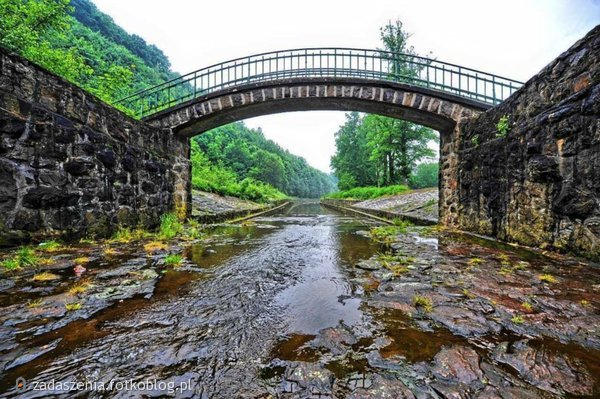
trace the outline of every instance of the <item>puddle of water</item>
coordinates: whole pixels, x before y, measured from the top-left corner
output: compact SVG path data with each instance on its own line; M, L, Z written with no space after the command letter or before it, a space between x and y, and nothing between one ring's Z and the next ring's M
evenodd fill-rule
M278 342L273 348L269 356L274 359L295 361L316 362L320 357L320 352L306 345L316 337L316 335L298 334L291 334L290 336Z

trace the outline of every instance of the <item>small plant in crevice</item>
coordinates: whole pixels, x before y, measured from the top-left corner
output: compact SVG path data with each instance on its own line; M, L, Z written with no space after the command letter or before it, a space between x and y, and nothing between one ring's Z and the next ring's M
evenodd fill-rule
M86 292L92 285L89 279L84 279L80 281L79 281L69 288L68 293L71 295L75 296L81 293L82 293Z
M501 138L506 137L506 136L509 131L509 116L507 115L503 115L499 120L496 126L496 131L497 129L496 136L497 138Z
M463 288L461 292L465 297L469 299L473 299L477 297L476 295L475 295L465 288Z
M579 300L581 301L579 302L581 306L585 307L589 307L590 306L590 302L584 299L581 299L583 300Z
M526 301L521 304L521 305L526 311L531 312L534 310L533 306L530 302Z
M80 303L74 302L76 303L66 303L65 306L66 310L69 311L73 311L78 310L82 308L82 304Z
M183 261L183 256L182 256L178 254L169 254L164 260L165 265L172 266L176 266L180 265Z
M55 280L60 278L61 277L57 275L49 272L44 272L36 274L32 277L33 281L50 281Z
M546 273L538 276L538 279L542 282L550 284L557 283L558 281L555 277L550 274Z
M74 263L79 264L85 264L90 262L90 259L91 258L83 256L85 257L80 257L73 259Z
M517 324L523 324L525 321L524 317L520 315L515 314L517 315L512 316L511 321L512 323Z
M37 298L39 299L32 300L27 303L27 307L31 309L40 307L43 303L43 301L41 298Z
M149 253L153 253L158 251L165 250L167 249L167 245L163 242L159 241L151 241L145 244L144 243L144 248L145 252Z
M479 145L479 135L474 135L471 139L471 143L474 147L478 147Z
M413 298L413 304L415 307L419 307L426 313L430 313L433 309L433 304L431 299L427 297L419 295L414 295Z

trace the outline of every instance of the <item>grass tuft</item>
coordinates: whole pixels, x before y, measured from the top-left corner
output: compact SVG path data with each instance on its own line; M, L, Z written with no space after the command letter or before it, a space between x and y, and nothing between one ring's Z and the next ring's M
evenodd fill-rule
M76 303L66 303L65 306L66 310L69 311L73 311L81 309L83 307L81 303L80 303L74 302Z
M43 272L37 274L33 276L33 280L36 281L50 281L55 280L60 278L61 277L57 275L49 272Z
M166 250L168 246L164 242L158 241L150 241L144 245L144 250L148 253L153 253L162 250Z
M511 322L515 324L522 324L526 321L525 320L522 315L515 315L511 318Z
M172 266L176 266L180 265L183 261L183 257L181 255L177 254L171 254L167 256L164 261L166 265Z
M557 283L558 281L555 277L550 274L541 274L543 275L539 275L538 278L541 282L549 283L550 284Z
M177 216L173 213L162 214L161 219L160 227L158 235L162 239L170 240L174 238L183 231L183 226Z
M63 247L58 241L52 240L51 241L43 242L39 244L37 249L44 252L56 252L62 249Z
M413 298L413 305L416 307L420 307L422 308L424 312L429 313L433 310L433 306L432 301L430 298L424 296L418 295L414 295Z
M76 283L71 287L69 288L68 293L71 295L75 296L81 293L83 293L87 291L92 285L90 281L87 278Z
M32 300L27 303L27 307L31 309L40 307L43 303L43 301L41 298L37 298L39 299Z

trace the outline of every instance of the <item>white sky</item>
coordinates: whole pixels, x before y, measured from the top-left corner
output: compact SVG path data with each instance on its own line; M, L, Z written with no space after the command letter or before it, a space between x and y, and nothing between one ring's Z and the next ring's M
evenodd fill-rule
M474 0L311 0L294 1L272 0L218 0L214 1L182 0L159 1L151 0L93 0L100 10L112 16L117 23L131 33L135 33L162 49L169 58L175 71L185 73L216 63L261 52L291 48L336 46L340 47L379 48L379 28L389 20L400 19L411 36L410 42L420 54L431 53L440 60L523 81L527 80L600 22L600 0L504 0L500 1ZM329 172L329 160L335 149L333 134L344 121L343 112L315 111L280 114L249 119L245 123L251 127L261 126L265 135L293 153L305 157L311 165Z

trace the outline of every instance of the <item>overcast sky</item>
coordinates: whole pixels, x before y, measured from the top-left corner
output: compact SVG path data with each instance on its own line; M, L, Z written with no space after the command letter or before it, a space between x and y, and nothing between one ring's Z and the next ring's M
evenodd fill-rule
M335 46L339 47L380 48L379 29L389 20L400 19L411 34L410 42L420 54L433 53L439 60L458 64L523 81L527 80L600 22L600 0L505 0L499 1L469 0L360 0L310 0L294 1L272 0L223 0L209 1L187 0L93 0L100 10L112 16L117 23L129 32L138 34L148 42L157 45L169 58L175 71L185 73L216 63L256 53L290 48ZM310 164L324 171L329 171L329 160L335 149L333 134L344 121L343 112L322 111L279 114L250 119L245 122L250 127L262 127L264 134L292 152L306 158Z

